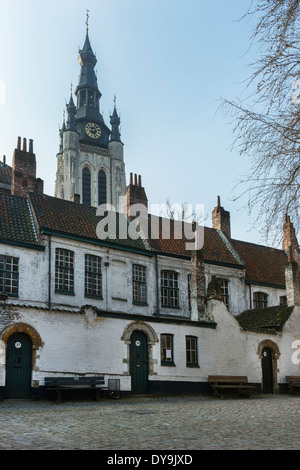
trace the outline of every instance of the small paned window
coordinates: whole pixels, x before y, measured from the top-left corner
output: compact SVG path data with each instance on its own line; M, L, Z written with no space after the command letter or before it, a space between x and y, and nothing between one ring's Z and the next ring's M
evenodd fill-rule
M287 296L280 296L280 305L287 305Z
M84 167L82 173L82 200L83 204L87 205L91 205L91 175L90 170L86 167Z
M55 291L60 293L69 294L74 294L74 254L72 251L56 248L55 273Z
M171 271L161 271L161 305L164 307L175 308L179 308L179 298L178 277L178 273Z
M88 297L98 298L102 299L102 282L101 261L101 257L86 254L85 257L85 296Z
M221 289L221 294L224 302L227 308L229 308L229 295L228 280L220 279L218 279L219 284Z
M268 305L268 294L261 292L255 292L254 291L253 296L254 309L259 309L266 308Z
M11 296L18 296L19 274L19 259L9 256L0 255L0 293Z
M106 174L104 170L100 170L98 174L98 205L105 204L107 203L107 187Z
M198 365L197 344L197 338L193 336L186 336L186 365L190 367L197 367Z
M162 334L161 337L161 365L169 365L167 366L175 365L174 363L173 350L173 335L171 334Z
M139 265L134 264L132 267L132 271L133 293L133 302L135 303L142 304L146 304L147 300L147 296L146 273L146 267Z

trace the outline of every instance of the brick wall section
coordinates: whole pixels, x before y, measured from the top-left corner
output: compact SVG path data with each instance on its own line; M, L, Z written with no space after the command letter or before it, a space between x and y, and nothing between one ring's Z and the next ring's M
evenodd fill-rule
M133 179L133 175L134 174L130 173L130 182L128 186L126 187L125 198L125 210L127 214L129 211L130 206L134 205L135 204L141 204L147 207L148 209L148 201L144 187L142 187L141 178L141 176L134 175L134 181Z
M285 269L286 284L287 300L288 306L300 306L300 278L299 267L298 262L294 261L293 256L292 247L289 247L289 253L288 262Z
M207 320L205 308L205 302L206 290L203 253L202 250L192 251L191 262L191 319L195 321Z
M288 247L291 246L297 249L299 246L299 244L296 236L295 229L292 222L290 220L290 216L286 215L285 216L285 221L283 227L283 244L282 246L285 251L288 251Z
M30 141L29 146L29 151L27 151L27 143L26 139L23 139L23 147L21 150L20 139L19 137L18 141L18 145L14 152L13 158L12 171L12 179L11 194L26 197L28 192L36 192L42 194L43 192L43 182L40 178L36 178L36 157L33 151L32 141Z
M231 238L231 229L230 216L230 212L225 210L221 205L220 202L220 196L218 196L217 205L212 212L212 228L219 230L220 230L224 233L226 237Z

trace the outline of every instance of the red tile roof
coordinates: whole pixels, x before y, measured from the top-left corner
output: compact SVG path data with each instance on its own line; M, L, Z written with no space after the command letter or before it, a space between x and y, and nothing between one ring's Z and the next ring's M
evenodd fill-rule
M275 286L285 287L285 265L287 262L287 255L284 250L277 249L238 240L230 240L234 248L238 253L244 264L246 269L246 281L251 282L274 285Z

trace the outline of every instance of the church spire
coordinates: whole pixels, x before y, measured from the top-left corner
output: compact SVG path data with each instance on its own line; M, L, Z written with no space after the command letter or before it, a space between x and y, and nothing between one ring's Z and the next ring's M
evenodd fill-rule
M110 117L110 121L112 128L110 140L113 141L121 141L119 128L120 124L120 119L117 112L116 105L116 98L114 95L114 109L113 113Z
M66 129L76 131L76 123L75 119L76 113L76 107L74 103L72 89L72 84L71 86L71 90L69 102L66 107L68 115Z

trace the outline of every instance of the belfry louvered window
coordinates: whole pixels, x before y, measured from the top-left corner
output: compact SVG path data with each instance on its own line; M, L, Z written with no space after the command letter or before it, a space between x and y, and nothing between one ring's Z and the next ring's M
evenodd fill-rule
M108 203L107 202L107 189L106 174L104 170L100 170L98 174L98 203L99 205Z
M84 167L82 173L82 203L87 205L91 205L91 175L90 170L86 167Z

